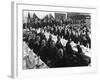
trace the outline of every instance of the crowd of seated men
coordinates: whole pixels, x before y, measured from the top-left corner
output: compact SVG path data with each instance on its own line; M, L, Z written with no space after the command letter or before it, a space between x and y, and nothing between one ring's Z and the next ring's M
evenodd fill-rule
M85 24L81 29L79 25L77 28L77 25L63 25L61 26L57 25L58 26L54 25L54 26L50 27L52 26L47 26L43 27L44 30L50 33L55 35L56 36L61 36L59 37L66 39L64 40L69 40L70 38L77 44L79 40L80 44L81 44L85 46L86 48L88 44L89 48L91 48L91 40L89 34L90 36L90 31L89 30L86 26Z
M74 41L77 45L78 41L79 41L81 45L84 45L85 47L89 46L87 47L91 48L91 41L90 37L91 31L89 30L91 30L90 26L92 25L89 24L84 22L84 21L83 19L83 23L80 19L81 23L71 23L74 21L70 20L72 21L67 21L67 22L62 20L56 21L56 19L53 20L49 19L45 19L41 20L35 19L37 20L33 22L38 22L36 23L31 22L33 23L27 23L27 29L28 27L30 31L32 27L33 28L39 28L43 29L43 30L48 32L56 36L61 36L59 37L66 39L64 40L69 40L71 37L72 41ZM23 24L23 27L25 27L25 24Z
M61 39L61 36L57 35L57 41L55 44L55 40L54 42L51 35L50 35L48 40L44 34L45 33L41 31L40 33L36 33L38 32L35 30L30 30L25 32L24 31L23 38L23 42L24 40L29 47L36 55L40 56L40 59L46 63L50 68L57 67L66 67L81 66L88 66L91 62L91 61L90 57L87 56L83 53L81 48L80 45L77 45L78 52L75 52L72 48L70 43L74 40L70 38L66 40L68 40L68 43L67 41L66 46L63 46L60 39Z
M33 51L36 55L40 56L41 60L42 60L50 67L63 67L84 66L88 66L91 62L91 58L85 55L82 50L80 46L81 45L91 48L91 42L90 35L91 33L90 28L90 24L86 23L82 20L84 22L79 23L73 23L73 20L69 21L60 20L52 19L51 20L52 16L51 18L45 18L41 20L37 19L39 18L34 19L31 23L27 22L27 25L23 24L23 29L29 29L29 31L24 31L23 34L23 39L29 47L29 48L33 50ZM50 34L49 39L47 39L44 33L45 32L46 32L54 35L57 36L57 42L56 42L53 40L51 35ZM72 49L71 43L72 41L77 44L77 48L78 50L77 52ZM63 46L61 42L61 38L62 38L69 41L66 44L66 46ZM44 31L43 33L41 30L39 34L36 29L37 29L39 28ZM32 28L35 28L35 30L32 30ZM24 27L27 26L26 28ZM81 21L80 19L79 21Z

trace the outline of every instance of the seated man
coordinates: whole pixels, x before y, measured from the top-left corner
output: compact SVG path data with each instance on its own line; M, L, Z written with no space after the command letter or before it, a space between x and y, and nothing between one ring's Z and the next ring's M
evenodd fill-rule
M65 53L66 65L67 66L72 66L73 64L73 50L71 44L71 40L68 40L68 41L65 48L66 48Z
M55 43L52 39L50 42L50 46L48 47L47 60L47 65L50 67L54 67L55 61L56 61L57 53L57 49L55 45Z
M78 45L77 44L78 51L77 56L78 66L88 66L91 62L91 58L85 55L82 51L81 47Z
M34 45L33 49L33 53L34 52L37 54L40 48L40 36L37 36L36 38L36 42L35 40L33 47Z
M44 40L42 40L41 45L41 47L38 53L42 61L43 60L46 64L47 58L47 50L48 52L47 48L48 49L46 45L46 41Z
M56 46L58 49L63 48L63 46L60 40L60 37L58 35L57 39Z
M33 49L34 45L33 47L35 40L36 36L34 32L33 34L30 35L29 38L28 44L29 43L28 45L30 49Z
M40 37L40 43L43 39L46 40L46 38L43 31L41 30L42 31L38 34Z
M55 67L66 67L66 62L63 49L60 48L57 53L57 57L55 63Z
M48 43L47 45L49 48L50 44L51 40L52 42L52 35L49 35L49 38L47 43Z

